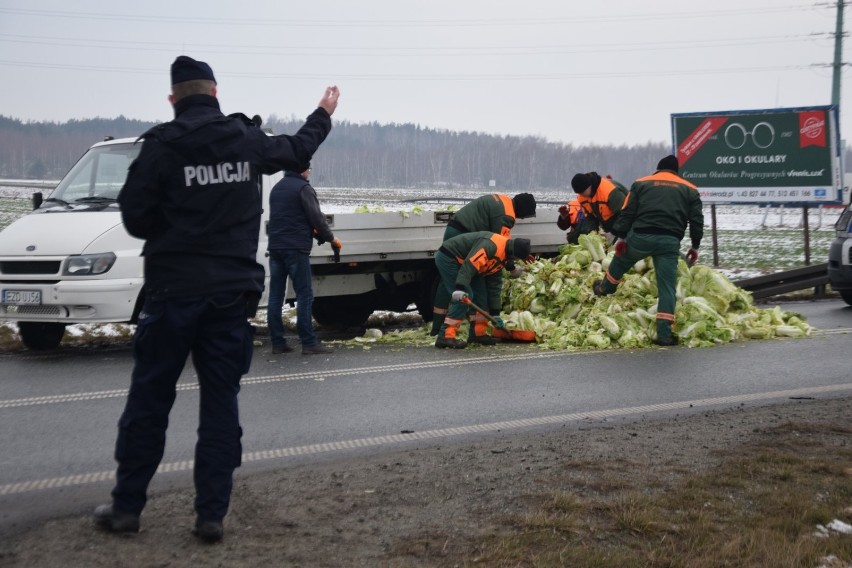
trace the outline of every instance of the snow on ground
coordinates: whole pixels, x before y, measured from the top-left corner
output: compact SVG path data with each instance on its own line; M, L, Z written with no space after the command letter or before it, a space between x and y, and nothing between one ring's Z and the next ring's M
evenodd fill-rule
M317 191L323 211L327 213L350 213L360 206L368 206L371 210L382 208L387 211L410 211L416 206L426 210L430 210L449 205L461 206L466 202L490 191L483 189L439 189L433 190L354 188L328 188L318 187ZM716 209L717 225L718 230L738 230L762 228L763 223L768 228L780 227L796 229L802 226L802 208L776 207L769 209L755 205L718 205ZM45 186L52 187L56 181L0 180L0 197L24 198L29 199L34 191L45 191ZM831 230L841 211L839 207L820 206L810 208L808 217L811 230ZM542 208L556 208L575 195L569 191L532 191ZM705 225L709 230L711 222L711 206L705 203ZM499 190L513 195L515 190Z

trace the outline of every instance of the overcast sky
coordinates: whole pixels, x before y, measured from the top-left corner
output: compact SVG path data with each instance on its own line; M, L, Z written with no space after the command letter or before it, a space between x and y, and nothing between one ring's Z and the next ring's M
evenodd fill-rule
M830 2L783 0L695 0L687 2L652 0L328 0L314 2L283 0L204 1L0 0L0 114L24 120L48 121L118 116L151 121L169 120L169 65L182 53L210 63L217 78L223 112L305 117L316 105L326 85L337 84L342 91L336 118L354 122L413 123L432 128L540 137L577 145L671 142L671 113L830 105L836 9ZM841 103L850 100L849 71L844 73ZM842 113L841 135L851 126L848 113Z

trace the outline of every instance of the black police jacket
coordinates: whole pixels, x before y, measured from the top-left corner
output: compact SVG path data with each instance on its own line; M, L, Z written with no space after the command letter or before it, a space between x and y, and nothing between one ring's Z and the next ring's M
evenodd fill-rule
M222 115L216 97L192 94L175 104L176 120L156 126L144 134L140 154L130 166L127 179L118 199L126 229L133 236L144 239L145 288L147 297L166 298L206 296L223 292L260 292L263 288L263 267L256 262L261 211L260 175L274 173L283 169L298 169L308 162L331 129L330 116L323 108L316 109L295 135L268 136L244 115Z

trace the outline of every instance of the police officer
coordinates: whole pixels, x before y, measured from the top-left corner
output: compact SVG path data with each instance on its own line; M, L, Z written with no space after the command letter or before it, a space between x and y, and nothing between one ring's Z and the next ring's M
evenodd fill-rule
M171 66L171 96L176 118L145 132L139 156L130 166L127 179L118 200L128 233L144 240L145 299L134 339L134 366L128 398L119 425L115 454L118 465L111 503L95 509L95 523L112 532L138 532L139 516L147 500L147 487L163 456L169 414L176 395L175 385L191 353L199 384L200 415L194 465L196 525L193 533L207 543L223 539L223 520L228 510L235 468L240 465L242 450L237 398L241 376L249 370L253 350L252 331L247 319L253 317L263 285L264 269L256 261L261 211L260 176L307 163L328 134L339 95L337 87L327 88L317 108L294 136L269 136L242 114L226 116L219 109L216 80L209 64L179 55Z

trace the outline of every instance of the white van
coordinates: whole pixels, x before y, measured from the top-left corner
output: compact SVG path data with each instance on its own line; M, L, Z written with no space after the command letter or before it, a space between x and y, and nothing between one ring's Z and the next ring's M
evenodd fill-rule
M16 321L23 344L34 351L57 348L69 323L134 323L143 303L143 261L140 255L143 242L130 236L124 229L116 200L125 180L129 166L142 148L134 139L107 140L92 146L41 205L0 232L0 321ZM348 213L326 215L329 226L344 245L340 255L335 255L328 244L313 247L310 255L314 301L312 307L313 318L321 325L362 326L375 310L406 311L413 306L424 319L431 322L433 300L438 280L434 256L442 242L445 228L454 213L445 210L416 212ZM555 228L556 210L538 209L537 217L519 220L512 234L532 240L534 254L554 255L565 242L563 233ZM261 190L264 207L256 261L268 269L266 222L268 218L268 200L272 187L283 175L262 176ZM289 277L284 301L296 301ZM268 276L259 307L266 307L268 284Z
M129 235L123 225L116 199L124 183L129 166L141 150L141 142L131 138L114 140L108 139L91 147L70 170L47 199L28 214L15 221L0 233L0 321L16 321L24 346L36 350L53 349L59 345L67 325L77 323L134 322L142 306L143 260L140 254L144 242ZM265 196L280 176L263 177L263 191ZM265 265L265 234L258 250L258 260Z

